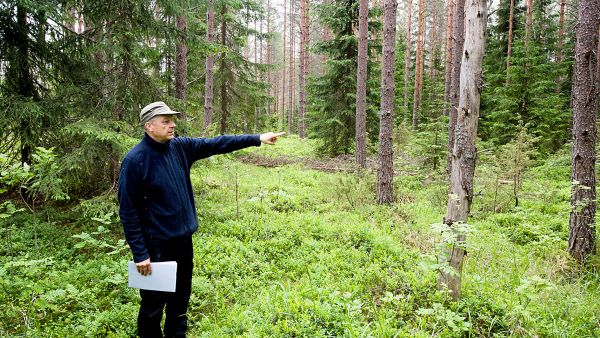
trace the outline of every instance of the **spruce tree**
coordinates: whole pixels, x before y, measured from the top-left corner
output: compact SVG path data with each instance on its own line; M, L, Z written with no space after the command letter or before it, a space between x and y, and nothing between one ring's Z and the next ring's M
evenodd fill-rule
M353 28L358 27L359 1L345 1L337 0L316 6L316 14L320 22L330 30L333 36L331 40L316 43L314 48L316 53L324 55L329 59L325 66L324 74L311 80L308 87L309 99L308 115L310 120L309 135L320 140L319 152L334 156L340 154L349 153L354 149L355 130L356 92L358 41ZM378 134L378 119L377 115L378 105L378 66L369 60L367 74L366 131L371 142L376 141ZM381 29L381 24L377 17L381 14L381 9L373 8L369 13L370 20L368 24L370 36ZM369 40L369 53L373 52L373 47L377 47L377 42Z

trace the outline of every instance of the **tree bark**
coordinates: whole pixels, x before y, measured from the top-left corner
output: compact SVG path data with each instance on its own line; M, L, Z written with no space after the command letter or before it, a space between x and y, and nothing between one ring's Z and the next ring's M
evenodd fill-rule
M392 139L393 117L393 108L395 85L394 81L395 65L395 40L396 22L397 0L384 0L383 46L382 51L383 57L381 75L381 111L379 141L378 159L377 188L377 204L391 204L393 201L393 156Z
M356 159L357 165L361 168L366 168L366 91L367 69L367 54L368 15L368 0L360 0L359 9L359 28L358 47L357 84L356 107L356 128L355 132L356 144Z
M452 157L451 155L454 147L455 129L459 99L460 74L464 40L464 12L465 0L455 0L455 8L453 18L453 38L451 83L450 90L449 124L448 131L448 142L447 173L450 178L450 172L452 165Z
M416 51L414 91L413 96L413 112L412 126L413 130L416 130L418 126L418 115L421 101L423 76L423 66L425 26L425 9L424 0L419 0L418 30Z
M409 115L409 111L408 107L409 101L409 86L410 72L411 54L412 34L411 30L412 8L412 0L408 0L408 11L406 27L407 30L406 35L406 43L404 69L404 110L405 118Z
M267 115L271 115L271 111L277 111L276 110L277 100L277 96L274 90L277 85L277 81L272 82L271 71L272 64L271 63L271 58L272 38L270 37L267 41L267 67L268 65L267 72L267 82L269 85L269 94L273 96L273 106L274 104L273 110L271 108L271 103L267 104ZM267 32L270 36L271 30L271 9L270 0L267 0Z
M482 62L485 49L485 30L487 18L487 0L468 0L468 5L466 9L466 38L462 55L460 78L460 96L455 134L456 138L452 153L452 163L450 179L450 192L445 219L445 223L450 227L456 236L456 240L447 254L446 262L453 271L441 270L439 284L441 288L447 287L453 299L459 299L462 267L465 253L464 244L466 237L464 232L457 231L457 224L467 222L473 195L473 180L477 150L475 144L480 105L480 95L483 83Z
M509 21L508 42L507 51L506 72L507 70L506 79L506 84L509 84L509 75L510 61L512 49L513 31L514 9L514 1L516 0L510 0L509 17Z
M288 0L283 0L284 4L284 11L283 15L284 21L283 27L284 29L283 33L282 56L282 68L281 75L282 85L281 98L282 96L281 103L281 117L283 118L285 115L285 111L286 111L285 107L286 85L286 46L287 24L287 6Z
M449 0L447 10L446 32L445 61L445 66L444 107L444 115L448 115L450 103L449 104L450 96L451 79L452 69L452 60L454 44L454 40L452 36L453 32L453 20L456 0Z
M295 75L294 60L295 56L294 51L295 38L294 11L293 1L290 0L289 17L289 70L290 74L289 78L288 95L289 108L288 109L288 122L287 120L288 128L288 134L292 134L293 127L294 103L294 83Z
M299 92L299 113L300 117L299 130L299 135L301 138L305 138L306 124L306 78L308 74L308 59L309 27L309 10L310 2L307 0L301 0L301 22L300 26L301 30L300 35L300 49Z
M227 94L226 81L222 80L220 93L221 97L221 111L220 130L220 134L225 134L227 129L227 119L228 115L227 108ZM226 22L227 8L225 3L222 4L221 16L222 20L221 25L221 44L223 48L226 48L226 36L227 26ZM221 52L220 66L221 72L225 72L226 67L225 62L226 54Z
M205 94L204 107L203 130L204 135L207 136L208 127L213 123L213 103L214 63L214 57L213 53L209 51L205 61ZM214 0L208 0L207 3L206 36L206 43L210 45L214 40Z
M184 105L187 98L187 52L188 50L186 38L187 30L187 19L182 15L177 17L176 21L176 25L179 34L183 36L178 37L176 47L175 72L175 97L183 101ZM183 109L179 117L181 120L186 121L186 116L185 109ZM185 136L185 130L181 127L181 133Z
M532 21L533 11L533 0L527 0L526 20L525 35L525 43L524 41L526 55L528 52L529 41L531 38Z
M600 0L579 0L578 17L576 32L575 59L573 89L573 137L572 160L572 185L571 208L569 229L568 252L577 260L582 262L590 255L595 253L596 249L595 217L596 211L595 165L596 154L595 150L597 131L596 123L598 110L599 85L598 72L598 60L597 56L600 20Z
M556 63L558 64L562 63L563 59L563 48L565 28L564 29L565 23L564 24L565 14L566 0L560 0L559 19L559 25L558 38L556 50ZM555 92L560 94L561 88L562 76L558 75L555 80L556 84Z

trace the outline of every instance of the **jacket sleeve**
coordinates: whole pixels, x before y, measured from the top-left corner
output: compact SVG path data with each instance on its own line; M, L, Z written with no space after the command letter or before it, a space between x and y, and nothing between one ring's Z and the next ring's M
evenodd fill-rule
M141 216L143 208L143 194L141 181L141 177L135 165L129 160L125 159L121 166L118 188L119 209L119 213L123 228L126 240L128 243L133 254L134 262L140 262L150 258L144 241L141 223Z
M188 155L194 161L212 156L218 154L222 154L252 146L261 146L260 135L258 134L249 134L247 135L224 135L211 138L186 138L184 141L186 144Z

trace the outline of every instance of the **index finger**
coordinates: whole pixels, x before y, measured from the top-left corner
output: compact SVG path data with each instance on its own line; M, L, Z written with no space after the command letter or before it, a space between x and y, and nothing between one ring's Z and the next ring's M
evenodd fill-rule
M281 132L279 133L275 133L274 137L277 137L282 136L286 134L286 132Z

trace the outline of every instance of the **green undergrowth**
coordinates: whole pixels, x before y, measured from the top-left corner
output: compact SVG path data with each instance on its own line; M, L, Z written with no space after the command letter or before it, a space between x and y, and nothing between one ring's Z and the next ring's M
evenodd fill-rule
M263 146L201 161L191 170L200 227L194 238L195 262L192 297L189 309L190 337L587 337L600 336L600 320L598 259L594 256L584 268L574 264L565 252L569 212L569 161L565 152L540 163L526 173L518 207L514 206L510 187L495 189L491 164L484 159L478 163L470 230L467 235L468 252L463 272L462 299L452 303L444 292L437 291L436 255L440 237L432 224L442 223L448 191L443 169L434 170L413 164L401 164L395 186L396 203L390 206L375 205L375 173L331 173L309 170L301 162L269 169L239 162L236 157L250 153L271 157L316 158L312 143L292 137L282 138L276 147ZM81 202L70 210L46 209L36 212L0 210L11 217L3 218L0 251L0 336L47 337L128 337L134 335L139 297L137 291L127 288L125 264L131 256L122 241L113 194Z

